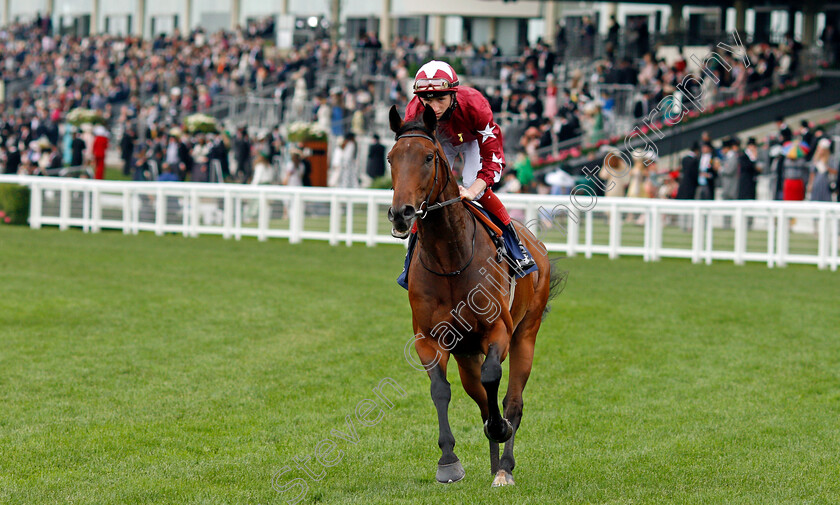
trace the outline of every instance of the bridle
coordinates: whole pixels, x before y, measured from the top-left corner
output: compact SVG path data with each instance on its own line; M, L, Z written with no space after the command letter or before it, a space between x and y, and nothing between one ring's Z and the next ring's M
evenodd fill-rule
M422 138L430 141L435 148L434 153L434 169L433 184L427 196L420 206L416 214L421 220L425 218L429 212L460 202L461 200L460 196L443 202L439 202L429 205L438 180L439 151L437 142L433 134L424 128L416 125L412 125L407 128L398 131L395 137L395 141L405 138ZM470 213L473 219L474 228L471 247L472 251L470 257L464 266L457 270L450 272L437 272L428 267L423 261L418 250L418 259L425 270L438 276L448 277L457 276L469 267L475 256L475 245L477 226L474 215ZM434 199L437 200L451 180L451 169L447 169L447 179L438 191ZM419 133L403 133L409 131L414 131L419 129Z
M432 198L432 194L437 186L438 180L439 151L437 142L432 133L427 131L421 127L415 125L405 129L407 131L419 130L423 133L403 133L401 129L395 137L395 141L399 141L400 139L413 137L426 139L431 142L435 148L434 157L434 173L433 184L427 196L415 214L422 220L432 211L458 202L462 199L458 197L442 202L440 202L429 205ZM434 199L438 199L449 182L451 177L451 170L447 170L447 181L442 185Z

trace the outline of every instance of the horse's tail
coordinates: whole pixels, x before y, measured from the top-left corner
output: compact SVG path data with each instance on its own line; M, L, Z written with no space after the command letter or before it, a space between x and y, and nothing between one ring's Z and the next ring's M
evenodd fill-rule
M550 266L549 289L549 296L544 310L542 316L543 320L551 310L551 306L549 302L562 292L565 287L569 272L566 270L562 270L558 263L564 257L557 257L549 260Z

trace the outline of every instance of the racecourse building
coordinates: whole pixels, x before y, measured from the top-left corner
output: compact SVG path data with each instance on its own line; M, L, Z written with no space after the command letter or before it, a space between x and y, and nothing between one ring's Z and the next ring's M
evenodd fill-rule
M183 32L199 27L212 31L244 25L253 20L275 17L277 44L290 46L329 30L332 20L340 19L338 36L355 41L364 33L373 33L386 48L395 37L414 37L427 40L438 46L470 42L477 46L495 41L503 54L511 55L524 45L533 44L540 38L553 43L561 36L565 43L587 50L586 44L601 44L603 40L587 41L588 36L608 33L615 22L616 41L631 43L640 37L672 37L671 42L677 46L684 41L718 40L720 34L733 28L748 35L753 42L781 42L788 33L807 46L816 43L825 25L840 22L840 3L831 4L812 0L797 2L790 0L723 0L667 1L656 3L616 2L576 2L476 0L410 2L406 0L266 0L11 0L0 0L0 24L33 19L39 13L50 13L54 29L60 33L88 34L107 33L118 35L141 34L147 37L170 33L176 29Z

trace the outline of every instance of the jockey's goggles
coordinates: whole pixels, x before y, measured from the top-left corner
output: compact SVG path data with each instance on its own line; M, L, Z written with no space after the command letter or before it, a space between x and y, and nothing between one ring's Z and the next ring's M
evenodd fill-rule
M414 94L428 92L443 92L448 91L458 84L454 84L447 80L442 78L434 78L432 79L419 79L415 81L414 88Z

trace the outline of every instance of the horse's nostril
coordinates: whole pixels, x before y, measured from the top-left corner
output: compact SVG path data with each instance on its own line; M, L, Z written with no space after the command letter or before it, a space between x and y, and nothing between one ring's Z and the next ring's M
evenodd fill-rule
M389 220L389 221L393 222L394 218L394 214L392 206L391 208L390 206L387 212L387 216Z
M415 208L411 205L407 205L403 208L402 212L402 216L403 215L405 219L410 219L415 216L416 212Z

